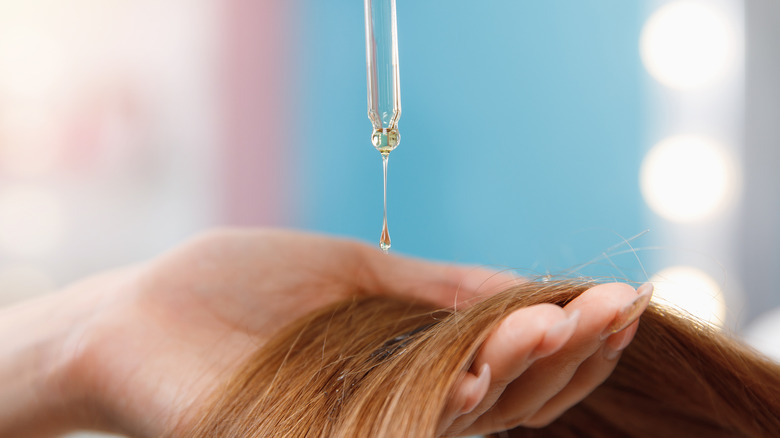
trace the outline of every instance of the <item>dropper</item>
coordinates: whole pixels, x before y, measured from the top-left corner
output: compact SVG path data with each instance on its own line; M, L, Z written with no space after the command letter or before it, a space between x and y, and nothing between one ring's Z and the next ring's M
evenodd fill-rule
M375 148L381 153L383 161L384 191L383 201L384 208L382 233L380 239L380 248L387 253L390 247L390 239L387 224L387 169L389 154L401 142L397 124L401 114L396 16L396 0L364 0L365 9L368 104L368 116L372 124L373 129L371 140Z

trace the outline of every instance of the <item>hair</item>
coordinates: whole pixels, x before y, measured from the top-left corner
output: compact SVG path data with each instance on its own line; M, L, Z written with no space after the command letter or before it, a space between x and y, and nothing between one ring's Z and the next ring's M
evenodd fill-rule
M463 310L437 310L423 304L385 297L359 297L343 301L313 313L291 324L259 349L234 376L214 392L212 403L184 436L205 437L435 437L447 402L464 370L468 370L482 343L505 316L517 309L539 303L566 304L593 284L566 282L529 282L509 289ZM652 437L683 436L731 437L738 436L780 436L780 367L713 328L653 302L643 316L632 344L625 350L613 374L589 396L546 427L535 429L520 427L498 434L503 437L563 437L599 436Z

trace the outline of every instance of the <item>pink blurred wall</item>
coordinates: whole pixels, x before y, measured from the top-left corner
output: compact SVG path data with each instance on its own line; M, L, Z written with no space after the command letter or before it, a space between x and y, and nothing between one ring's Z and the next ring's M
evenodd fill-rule
M292 18L295 2L267 0L228 0L225 5L224 74L224 141L219 148L223 163L222 172L223 180L221 209L224 223L234 225L283 225L289 223L294 213L294 195L291 153L294 139L292 117L294 63L290 53L294 53L294 23Z

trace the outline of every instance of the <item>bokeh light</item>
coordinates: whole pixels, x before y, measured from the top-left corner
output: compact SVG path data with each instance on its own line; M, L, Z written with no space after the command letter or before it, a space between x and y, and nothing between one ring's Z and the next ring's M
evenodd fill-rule
M732 158L721 146L710 140L696 136L675 136L661 142L652 148L643 160L640 175L640 184L642 193L647 203L656 213L669 220L680 222L689 222L704 219L720 211L731 202L738 189L737 167Z
M650 17L643 29L640 44L641 57L647 69L653 77L663 84L676 89L696 89L711 85L728 74L736 63L738 51L738 38L733 21L711 4L695 1L678 1L663 6Z
M776 308L763 313L754 320L744 331L744 339L748 344L780 363L780 342L777 341L780 339L780 308Z
M59 201L51 192L34 187L22 186L11 186L0 192L0 249L15 255L26 256L38 256L45 255L55 249L62 241L64 229L64 215Z
M653 276L650 281L655 285L653 300L660 303L669 304L684 310L694 316L716 327L722 327L726 316L726 308L724 296L718 284L706 273L696 268L688 266L674 266L662 270Z

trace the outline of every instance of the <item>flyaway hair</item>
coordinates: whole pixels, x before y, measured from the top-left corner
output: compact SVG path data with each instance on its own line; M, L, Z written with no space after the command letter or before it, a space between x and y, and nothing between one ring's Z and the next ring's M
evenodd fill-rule
M493 329L514 310L543 302L564 306L593 284L565 282L529 282L516 286L463 310L435 310L425 305L384 297L364 297L345 300L306 316L287 327L257 351L236 375L215 391L212 404L201 414L200 421L181 436L211 437L436 437L448 398ZM613 374L595 391L548 426L539 429L516 428L495 435L505 437L780 437L780 366L713 329L665 307L651 304L641 319L634 341L624 352Z

